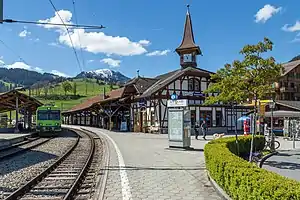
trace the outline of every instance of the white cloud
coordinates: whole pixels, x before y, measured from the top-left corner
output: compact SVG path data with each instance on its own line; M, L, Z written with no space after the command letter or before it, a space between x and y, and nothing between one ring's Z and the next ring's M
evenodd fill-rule
M86 51L93 53L103 53L109 55L115 54L116 55L127 56L138 55L146 53L147 51L143 46L151 42L144 40L140 40L141 43L131 41L128 37L114 36L109 36L102 32L87 32L83 29L70 29L69 30L72 41L76 49L82 48ZM65 27L60 26L50 25L43 25L41 26L51 30L53 28L59 31L59 42L68 46L72 47L70 39L67 33L64 28ZM69 10L60 10L58 12L66 24L71 24L72 14ZM49 19L43 20L38 20L40 22L62 23L56 12L55 16Z
M169 50L165 50L161 51L157 50L146 54L146 56L162 56L166 55L171 51Z
M91 60L86 61L89 63L91 63L95 61L96 60L91 59Z
M70 77L70 76L62 72L60 72L56 70L52 70L51 72L52 74L64 77Z
M39 73L44 73L46 72L42 69L38 67L34 67L27 64L23 62L17 61L19 62L15 62L12 64L6 65L4 61L2 60L0 60L0 65L4 65L2 66L8 69L23 69L31 71L35 71ZM65 77L71 77L69 76L64 73L60 72L56 70L52 70L50 73L60 76Z
M148 52L140 43L130 41L127 37L113 36L109 36L102 32L87 32L83 29L75 29L74 32L69 33L75 47L79 50L81 42L81 47L85 50L92 53L104 53L109 55L113 54L117 55L126 56L138 55ZM59 37L60 44L61 43L71 47L71 43L68 34L61 34ZM78 40L80 36L80 41Z
M138 43L144 46L148 46L152 43L150 41L146 40L140 40Z
M40 73L44 73L44 70L38 67L34 67L27 64L23 62L21 62L17 61L19 62L14 62L14 63L9 65L5 65L6 68L11 69L17 68L22 69L33 71L39 72ZM4 64L3 60L2 63Z
M60 10L57 12L55 12L55 16L52 17L48 19L43 20L39 20L38 22L43 23L49 23L58 24L62 24L62 20L64 23L64 24L69 25L67 24L72 24L71 20L72 18L72 13L70 11L66 10ZM43 26L44 28L51 29L57 29L62 32L65 32L66 30L64 26L52 25L47 24L45 25L40 25L38 26Z
M300 21L295 21L297 22L293 25L285 24L282 28L282 30L289 32L293 32L300 31Z
M60 43L53 42L49 43L48 44L48 45L56 47L62 48L64 47L59 44Z
M115 60L111 58L105 58L100 61L107 64L111 67L119 67L121 62L123 61L119 60Z
M21 32L19 34L20 37L25 37L31 34L31 32L30 32L25 29L26 30L24 30Z
M289 42L293 43L300 42L300 37L297 37L295 38L291 41Z
M257 23L262 22L260 23L264 23L268 20L274 15L283 9L281 8L283 7L280 7L276 8L276 7L269 4L267 4L257 12L255 16L255 22Z

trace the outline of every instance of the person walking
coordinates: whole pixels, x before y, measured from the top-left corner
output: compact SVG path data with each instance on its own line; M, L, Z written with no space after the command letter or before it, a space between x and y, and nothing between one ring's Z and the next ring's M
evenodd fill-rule
M206 140L206 139L207 125L205 120L204 120L201 125L201 129L203 134L203 139Z
M197 139L198 141L199 131L200 128L198 123L196 123L194 127L195 137L196 141Z

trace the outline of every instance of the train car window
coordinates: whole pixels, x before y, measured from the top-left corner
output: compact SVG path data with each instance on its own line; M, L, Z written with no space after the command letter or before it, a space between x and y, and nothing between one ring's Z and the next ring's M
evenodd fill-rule
M44 110L40 110L39 112L38 110L38 114L37 119L40 120L48 120L48 111Z
M51 110L49 113L49 120L60 120L60 111L56 110Z

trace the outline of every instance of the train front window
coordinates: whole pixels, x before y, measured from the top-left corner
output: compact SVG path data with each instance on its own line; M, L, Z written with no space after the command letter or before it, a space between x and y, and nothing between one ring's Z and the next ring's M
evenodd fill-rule
M47 111L42 110L38 111L37 119L40 120L48 120L48 111Z
M57 110L53 111L55 110L51 110L49 113L49 120L60 120L60 111Z

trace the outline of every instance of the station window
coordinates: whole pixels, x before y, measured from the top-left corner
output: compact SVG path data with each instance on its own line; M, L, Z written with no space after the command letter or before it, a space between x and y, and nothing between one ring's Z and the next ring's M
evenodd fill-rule
M189 79L188 84L188 90L191 91L200 91L200 81L198 79L192 78L193 79Z

